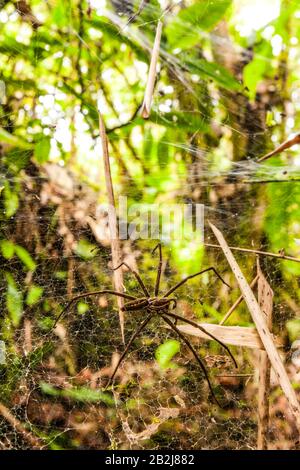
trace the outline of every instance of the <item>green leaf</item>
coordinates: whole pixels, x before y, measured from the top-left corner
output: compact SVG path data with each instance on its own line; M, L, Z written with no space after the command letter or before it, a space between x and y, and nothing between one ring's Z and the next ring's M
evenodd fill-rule
M26 299L26 304L29 306L31 306L37 303L39 300L43 292L43 288L39 286L35 285L33 285L29 288Z
M170 21L165 30L170 46L174 48L180 48L182 49L191 47L197 44L201 38L201 31L210 31L221 20L232 1L230 0L201 0L201 2L197 2L191 6L180 11L180 13L171 21Z
M36 143L34 153L35 157L40 164L44 163L48 161L49 155L51 148L51 146L50 137L45 137Z
M18 173L19 171L27 166L29 162L29 160L32 154L32 150L25 149L21 149L18 147L13 147L5 153L4 160L8 168L14 173Z
M45 49L44 44L39 44L38 41L33 41L28 45L18 41L12 36L7 36L0 41L0 53L5 54L12 58L21 58L25 61L30 61L35 67L37 61L50 53Z
M28 269L28 270L33 271L34 271L36 267L36 263L35 262L32 258L31 256L26 249L21 246L17 245L16 244L15 251L16 253L19 258Z
M162 369L171 368L175 366L171 362L172 358L180 351L180 345L179 341L175 340L167 340L157 348L155 353L155 357L159 365Z
M15 250L15 246L13 242L9 240L2 240L0 243L1 247L1 251L4 258L7 259L11 259L14 255Z
M69 23L69 19L65 6L65 2L62 0L56 0L54 9L52 11L52 21L60 28L65 26Z
M190 275L198 271L202 265L204 254L204 247L201 240L202 236L201 232L197 230L194 231L193 227L185 223L185 237L178 237L171 241L172 257L176 264L176 266L181 275ZM197 282L199 286L199 280L195 282Z
M41 381L40 386L41 390L46 394L52 396L59 396L64 398L68 398L75 401L80 402L84 402L95 403L102 402L109 406L114 406L114 400L110 394L102 392L101 390L97 390L91 389L87 387L81 387L66 389L61 390L51 385Z
M12 191L8 182L5 182L3 191L4 201L5 212L6 218L10 218L11 217L15 214L18 209L19 205L19 200L18 195L17 193Z
M89 305L84 302L79 302L77 305L77 310L79 314L83 314L87 312L89 309Z
M75 249L75 253L82 258L86 260L89 260L95 257L96 253L96 250L97 246L88 242L86 239L82 239L78 241L78 242Z
M63 280L67 278L67 272L65 271L56 271L55 273L54 271L54 276L56 279Z
M183 59L183 62L188 69L190 73L196 74L205 79L209 78L213 80L223 87L227 89L237 91L241 91L243 88L240 82L238 82L235 78L227 69L222 66L218 64L213 62L209 62L204 59L200 59L189 56Z
M273 183L269 184L266 192L268 199L264 223L264 230L270 242L270 246L273 252L278 252L284 248L288 254L298 257L299 248L295 242L299 235L300 205L298 201L300 201L300 185L292 182L279 184ZM282 265L282 269L286 275L288 273L295 276L300 276L300 267L299 263L285 261ZM278 158L273 161L268 162L268 167L269 175L272 175L272 170L276 169L279 162ZM278 201L284 201L284 204L278 204Z
M17 193L11 193L10 197L5 199L5 205L6 213L6 217L9 218L15 214L19 206L19 199Z
M289 340L292 342L300 339L300 319L293 319L288 321L287 320L286 326L288 333L289 336Z
M158 124L169 128L182 129L188 129L190 132L201 131L203 132L208 130L208 125L207 118L202 114L198 113L188 113L175 111L166 113L156 112L155 111L150 114L149 120Z
M103 402L109 405L114 405L114 400L110 395L99 390L96 390L85 387L79 387L77 388L67 389L63 391L63 396L79 402L88 402L92 403Z
M0 142L2 142L10 145L14 147L20 147L18 148L28 149L32 148L32 145L21 139L21 138L11 134L4 129L0 127Z
M38 321L39 328L40 327L42 330L47 331L52 330L54 322L52 317L47 316L42 318Z
M265 42L263 47L256 51L254 58L251 62L244 67L243 72L243 80L244 86L248 88L249 92L249 96L251 100L254 100L256 95L256 89L258 84L263 78L266 71L270 69L270 59L272 56L272 50L270 42Z
M122 29L120 29L109 21L106 17L96 17L98 19L86 20L87 25L91 26L94 28L99 30L105 35L112 41L117 41L122 44L126 44L130 50L134 52L138 58L145 61L149 62L149 56L147 52L136 42L130 39L126 33L124 35Z
M22 292L18 290L16 283L13 277L10 273L6 273L6 278L8 286L7 285L6 300L6 305L12 321L13 326L17 327L19 324L23 314L23 297Z

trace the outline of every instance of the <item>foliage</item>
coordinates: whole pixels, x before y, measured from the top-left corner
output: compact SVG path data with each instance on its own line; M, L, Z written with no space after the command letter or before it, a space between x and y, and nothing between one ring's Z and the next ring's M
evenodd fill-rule
M284 141L292 133L299 131L299 76L300 9L297 0L261 0L261 15L250 0L243 2L227 0L192 0L176 3L163 11L165 1L149 0L135 17L140 1L48 1L0 2L0 208L1 303L0 340L6 341L7 364L0 366L1 399L53 448L105 448L130 445L153 448L166 446L220 448L220 438L228 448L251 448L255 439L255 383L222 379L213 369L213 379L229 401L228 410L216 411L209 404L201 377L185 347L152 325L136 343L118 378L114 395L103 390L115 359L114 352L122 350L116 304L109 296L82 299L52 332L53 322L73 293L113 288L106 212L101 205L107 201L99 140L97 101L101 108L107 129L115 197L126 194L129 206L139 202L145 205L204 204L205 220L210 219L222 230L229 244L300 257L300 216L299 147L294 147L259 165L254 161ZM219 323L239 295L235 281L220 250L205 247L203 241L216 243L208 229L195 232L190 222L187 239L163 240L164 266L163 286L213 265L233 288L229 290L209 272L178 290L178 311L188 318ZM275 294L274 332L292 342L299 338L299 263L264 257L260 263ZM126 240L123 244L123 257L130 263L138 262L147 285L155 286L156 261L151 253L155 240ZM150 117L147 121L140 116L157 19L164 20L158 71ZM248 280L254 277L256 257L237 252L237 258ZM243 302L228 321L235 325L252 325L249 313ZM161 421L153 436L149 431L160 415L157 410L178 408L177 419ZM237 352L242 372L252 373L255 359L251 352ZM219 345L192 341L204 358L220 352ZM278 430L278 439L292 447L293 431L288 422ZM0 434L6 431L12 447L25 445L0 420ZM282 411L276 388L272 392L272 415L275 422ZM126 340L136 327L140 313L125 319ZM125 273L126 288L134 291L139 286ZM147 429L148 440L139 440L144 425Z

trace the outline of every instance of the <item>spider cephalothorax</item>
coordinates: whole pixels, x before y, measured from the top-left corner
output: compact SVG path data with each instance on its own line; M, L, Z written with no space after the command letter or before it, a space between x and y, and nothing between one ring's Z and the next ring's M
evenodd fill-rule
M118 296L128 300L121 309L125 312L145 311L146 317L138 327L132 336L120 357L111 377L108 386L113 380L117 371L128 352L132 344L144 329L153 317L158 316L167 324L169 328L175 332L191 351L202 370L208 383L211 392L216 402L219 403L215 395L205 366L194 347L186 337L177 327L178 320L191 325L199 329L212 339L218 342L227 352L237 368L235 359L227 346L197 323L179 315L173 312L177 305L176 299L169 296L190 279L209 271L213 271L222 282L229 287L214 267L210 267L194 274L186 277L174 286L169 289L166 293L159 295L159 291L162 266L162 255L161 244L158 244L153 251L159 248L159 261L155 286L154 291L154 296L151 294L138 273L131 268L127 263L123 262L114 269L118 269L124 265L134 275L140 286L144 295L141 297L136 297L126 293L122 293L111 290L102 290L79 294L69 301L56 320L54 326L55 326L62 316L74 302L82 298L96 295L109 294Z

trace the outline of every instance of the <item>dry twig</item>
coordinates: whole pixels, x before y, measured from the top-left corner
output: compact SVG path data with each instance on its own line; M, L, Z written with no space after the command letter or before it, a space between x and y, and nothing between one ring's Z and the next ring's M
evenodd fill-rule
M99 128L102 146L106 186L109 205L108 217L110 232L111 242L112 262L114 267L118 266L121 262L121 247L118 230L115 200L112 180L108 147L108 143L105 126L100 110L99 111ZM116 291L122 293L123 291L123 273L121 269L113 271L114 286ZM124 302L123 297L118 297L117 300L118 304L120 325L123 342L125 342L124 335L124 315L122 309Z
M296 395L275 345L271 334L268 327L267 322L255 297L245 277L242 272L221 232L211 223L209 224L219 243L235 276L245 300L262 342L270 360L271 364L296 421L298 430L300 433L300 407Z
M260 163L280 153L285 150L286 150L295 145L300 143L300 133L298 133L293 137L289 139L288 139L280 145L275 149L257 160L258 163Z
M220 325L223 325L234 311L239 305L243 300L245 298L241 295L235 302L225 315L222 320L221 319ZM256 276L252 281L250 285L251 289L256 285L258 278L258 276Z
M266 351L260 351L259 356L259 378L258 401L258 425L257 448L260 450L267 450L267 437L269 422L269 402L270 380L270 375L271 365ZM262 312L265 316L269 330L271 331L272 329L273 292L270 286L260 268L259 259L257 259L258 289L258 301Z
M262 251L258 250L239 247L237 247L229 246L230 249L248 253L256 254L259 255L272 257L280 259L292 261L300 263L300 259L290 256L284 254L284 252L276 253ZM204 246L215 248L222 248L221 246L216 244L204 243Z
M157 63L159 55L161 35L162 33L162 28L163 24L162 21L158 21L155 39L153 48L151 58L147 83L145 93L144 99L141 110L141 115L144 119L148 119L150 115L151 111L151 105L153 96L153 92L156 78L156 73Z

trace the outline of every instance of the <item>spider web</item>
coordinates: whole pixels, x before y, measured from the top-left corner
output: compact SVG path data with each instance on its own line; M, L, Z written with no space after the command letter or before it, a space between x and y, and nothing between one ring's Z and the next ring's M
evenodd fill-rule
M0 415L0 446L4 449L25 449L33 446L29 436L35 436L41 448L126 449L256 449L257 425L258 352L247 348L231 347L239 366L237 372L218 343L188 337L206 364L213 387L225 408L221 410L213 401L202 373L187 347L177 342L178 352L164 365L158 357L159 348L179 339L158 319L153 320L135 342L118 372L114 387L105 392L105 386L123 348L115 299L108 296L81 299L52 331L53 322L73 293L112 288L112 272L107 215L101 204L105 199L104 191L94 187L103 176L97 164L99 143L93 135L88 155L79 143L86 133L78 133L77 165L63 161L64 152L60 146L42 170L32 165L17 173L2 162L0 185L4 187L4 201L13 201L13 193L19 191L19 207L10 217L6 216L10 206L4 202L1 220L1 339L6 346L5 363L0 365L1 401L9 411L9 417ZM218 144L195 139L202 133L201 127L180 139L172 140L172 133L166 133L155 148L163 163L158 168L157 161L146 187L165 181L156 198L164 203L202 202L205 207L205 218L213 221L233 246L258 247L262 250L275 251L284 248L289 254L300 257L295 239L299 236L299 223L286 217L286 211L275 210L272 198L277 198L282 206L292 211L295 204L299 206L299 163L296 152L292 152L293 161L283 157L278 164L257 164L252 157L259 157L262 141L279 136L272 129L256 127L257 114L248 115L252 131L248 133L237 125L243 111L230 104L227 93L207 80L200 94L198 86L182 67L179 54L167 52L162 44L160 72L153 103L157 127L165 121L169 105L168 86L185 88L198 106L196 113L205 121L208 117L202 105L206 100L215 99L215 109L210 121L219 136ZM176 291L178 313L194 321L218 323L240 294L222 252L214 248L200 249L191 242L175 242L163 244L164 265L161 285L164 292L183 277L206 267L214 266L232 287L230 291L211 274L197 278ZM285 339L287 351L289 346L287 322L299 317L298 264L262 256L261 266L275 294L274 309L274 333ZM296 431L286 403L274 378L272 376L269 440L269 448L295 448ZM111 22L149 52L152 45L143 29L151 23L154 32L156 25L152 13L158 9L147 1L143 11L153 20L126 25L132 12L132 2L111 2L103 12ZM157 242L153 240L123 241L124 260L139 271L149 289L154 290L157 260L151 252ZM116 152L112 147L114 180L117 193L126 192L133 199L137 176L129 170L119 184ZM237 260L250 281L255 277L256 260L254 255L235 252ZM237 162L233 160L229 141L237 139L236 149L242 148L244 139L251 141L248 148L258 151ZM227 324L242 326L252 325L248 309L242 303ZM126 343L144 317L144 312L126 314L125 337ZM274 236L274 224L261 235L265 222L274 218L279 233L281 223L286 224L286 246L281 245L284 236ZM96 63L103 63L92 48L71 25L71 37L77 37ZM126 293L142 296L130 273L124 272ZM282 351L291 380L299 382L299 372ZM60 108L49 127L70 116ZM215 30L212 41L226 47L226 39ZM77 131L84 119L82 108L76 104ZM15 253L10 256L2 243L13 239ZM8 16L7 25L16 20L14 10L9 6L4 10ZM43 91L57 98L59 91L50 83ZM34 302L28 295L32 286L42 289ZM124 123L116 117L110 117L109 130ZM178 164L176 168L163 160L167 152ZM93 81L85 77L86 88L96 95ZM235 55L250 54L248 49L236 45ZM49 111L45 104L37 113L41 121ZM139 165L132 155L127 158L130 170ZM143 144L154 145L152 136L145 132ZM206 226L204 237L207 242L216 243ZM179 110L192 118L194 111L182 105ZM19 246L25 248L35 263L20 251ZM227 114L231 112L233 124L228 123ZM118 137L123 150L126 140ZM295 78L291 92L298 86ZM135 143L137 154L142 147ZM115 91L121 96L122 86ZM118 141L111 131L112 141Z

